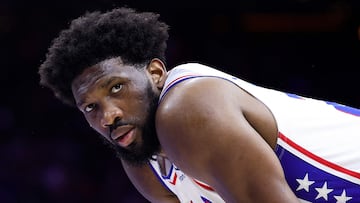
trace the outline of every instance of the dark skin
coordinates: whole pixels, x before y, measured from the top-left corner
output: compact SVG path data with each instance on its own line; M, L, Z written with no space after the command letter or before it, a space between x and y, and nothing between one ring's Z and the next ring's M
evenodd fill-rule
M156 110L155 121L157 136L160 142L161 149L160 153L165 156L188 175L206 183L215 189L226 202L270 202L283 203L299 202L287 184L280 163L273 150L275 146L278 132L274 118L266 106L240 88L224 80L213 78L199 78L181 82L169 91ZM132 66L127 66L114 59L109 59L87 69L73 81L72 86L74 97L89 124L108 141L126 149L135 142L140 146L144 144L142 136L149 106L149 98L144 97L149 83L154 94L158 97L168 76L164 65L159 59L153 59L149 65L139 70L135 70ZM135 186L150 202L179 202L175 195L163 187L151 170L148 165L135 166L123 160L124 169ZM131 124L125 125L114 131L113 135L109 136L109 124L113 123L117 116L126 121L135 120ZM110 79L116 75L116 80ZM120 82L122 86L116 85Z

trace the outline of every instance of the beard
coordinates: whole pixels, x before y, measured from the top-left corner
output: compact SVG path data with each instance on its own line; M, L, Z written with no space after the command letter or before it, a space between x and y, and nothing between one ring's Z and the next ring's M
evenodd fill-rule
M111 148L115 151L117 157L125 161L129 164L135 166L141 166L148 163L149 159L153 159L151 157L160 151L160 144L157 136L155 124L155 118L156 112L158 105L158 100L159 96L156 95L148 83L147 92L147 96L149 100L149 106L147 112L147 116L145 120L144 124L141 128L141 137L140 142L134 142L129 145L126 149L117 145L115 142L108 141L102 136L107 144Z

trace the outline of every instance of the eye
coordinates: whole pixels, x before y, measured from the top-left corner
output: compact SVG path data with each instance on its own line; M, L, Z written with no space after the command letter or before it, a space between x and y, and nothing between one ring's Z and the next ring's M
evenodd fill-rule
M111 91L112 93L116 93L120 91L121 90L123 85L119 83L115 85L111 88Z
M86 106L85 105L84 111L88 113L89 112L90 112L95 108L95 104L91 103L93 104L90 104Z

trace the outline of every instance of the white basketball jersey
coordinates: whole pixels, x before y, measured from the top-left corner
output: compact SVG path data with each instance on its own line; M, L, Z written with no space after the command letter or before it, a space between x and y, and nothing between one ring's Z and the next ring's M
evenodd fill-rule
M287 181L294 192L302 202L360 202L360 110L333 102L323 101L257 86L233 76L209 67L195 63L189 63L175 67L170 71L159 99L159 103L171 87L182 81L200 77L215 77L227 80L237 85L265 104L273 114L278 126L279 134L276 151L285 173ZM210 186L188 177L173 165L170 173L166 176L162 176L157 161L151 161L151 165L163 183L180 198L181 202L210 202L217 203L223 201Z

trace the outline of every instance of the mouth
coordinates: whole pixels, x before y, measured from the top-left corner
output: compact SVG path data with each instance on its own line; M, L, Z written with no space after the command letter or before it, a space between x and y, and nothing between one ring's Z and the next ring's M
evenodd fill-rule
M116 143L120 146L125 148L129 146L135 139L135 129L133 126L127 125L125 126L123 126L119 127L111 133L110 138Z

